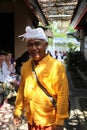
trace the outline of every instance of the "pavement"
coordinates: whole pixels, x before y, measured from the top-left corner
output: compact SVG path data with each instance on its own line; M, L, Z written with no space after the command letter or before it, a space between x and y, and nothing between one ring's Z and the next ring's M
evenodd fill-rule
M22 119L22 122L19 128L16 127L13 123L13 118L14 106L11 105L5 102L4 103L3 105L0 109L0 130L28 130L27 125L27 121L24 119Z
M81 89L76 89L73 85L70 75L70 74L67 70L68 81L69 81L70 97L71 106L70 111L70 115L69 119L65 121L65 125L64 130L87 130L87 125L85 121L84 115L81 109L81 107L79 103L79 98L83 98L87 97L87 90ZM0 130L28 130L27 126L27 122L25 118L23 118L22 122L19 128L15 127L12 120L13 120L13 118L14 106L11 105L5 102L4 102L3 106L0 109Z

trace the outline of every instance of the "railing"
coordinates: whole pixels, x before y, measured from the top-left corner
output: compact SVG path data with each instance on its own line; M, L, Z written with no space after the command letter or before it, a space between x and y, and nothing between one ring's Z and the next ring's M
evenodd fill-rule
M83 81L86 87L87 87L87 72L81 72L81 71L77 66L76 69L78 73Z
M87 73L83 72L81 72L81 71L77 66L76 68L78 73L79 73L82 78L82 79L86 81L87 79Z

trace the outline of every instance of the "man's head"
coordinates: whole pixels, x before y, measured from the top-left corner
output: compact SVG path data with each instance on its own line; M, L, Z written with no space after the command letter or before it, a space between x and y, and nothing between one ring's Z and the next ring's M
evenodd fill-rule
M6 52L3 50L1 50L0 53L0 59L2 59L2 61L5 61L6 57Z
M25 30L26 32L25 34L18 36L20 37L24 37L22 38L27 40L28 39L41 39L46 41L47 43L48 41L48 39L43 29L41 28L32 29L30 26L27 26Z
M30 27L26 27L26 33L18 37L22 37L26 39L27 45L27 46L29 53L35 61L39 61L45 57L46 53L45 54L46 50L46 49L48 45L48 39L45 34L45 33L42 28L32 29Z
M7 52L6 55L6 61L12 62L11 61L12 57L12 53L11 52Z
M29 53L35 61L39 61L45 57L46 53L45 54L46 50L47 46L48 46L48 42L44 41L46 40L38 39L32 39L30 40L31 39L27 40L27 45Z

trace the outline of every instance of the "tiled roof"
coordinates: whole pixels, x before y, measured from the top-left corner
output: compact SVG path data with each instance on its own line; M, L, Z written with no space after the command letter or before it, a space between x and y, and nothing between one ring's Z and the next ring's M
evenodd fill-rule
M44 14L48 21L51 21L61 19L71 19L72 17L73 12L77 4L78 0L38 0L39 3Z

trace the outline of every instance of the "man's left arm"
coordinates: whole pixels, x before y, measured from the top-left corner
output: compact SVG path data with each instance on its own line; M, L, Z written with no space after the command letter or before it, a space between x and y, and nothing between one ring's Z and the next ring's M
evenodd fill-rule
M64 129L63 128L65 119L68 118L68 105L69 91L67 78L65 69L63 65L61 65L60 69L58 71L58 76L57 74L58 78L58 84L56 81L56 86L57 100L57 109L56 116L55 125L55 129L60 130Z

